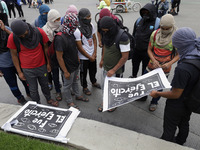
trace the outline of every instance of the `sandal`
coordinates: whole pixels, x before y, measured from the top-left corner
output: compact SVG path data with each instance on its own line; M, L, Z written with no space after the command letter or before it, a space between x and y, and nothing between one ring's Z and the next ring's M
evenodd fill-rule
M55 107L58 107L59 106L59 102L57 101L53 101L55 100L51 99L47 101L47 103Z
M84 88L86 89L83 89L83 93L89 96L90 94L91 96L91 93L89 89L88 88Z
M103 111L103 107L101 103L99 107L98 106L98 111L101 112ZM108 110L108 112L114 112L117 108L118 107Z
M108 112L114 112L117 108L118 107L108 110Z
M87 98L83 98L83 96L79 96L81 97L76 97L76 100L79 100L85 102L89 102L89 99Z
M96 83L92 84L92 86L97 88L101 89L101 88L100 84Z
M152 112L156 110L157 108L157 104L150 104L149 107L149 111L153 111Z
M98 111L101 112L103 111L103 107L101 103L98 107Z
M56 93L56 99L57 101L61 101L62 99L62 94L60 93Z
M70 108L71 107L78 109L80 108L75 104L73 103L70 103L66 105Z

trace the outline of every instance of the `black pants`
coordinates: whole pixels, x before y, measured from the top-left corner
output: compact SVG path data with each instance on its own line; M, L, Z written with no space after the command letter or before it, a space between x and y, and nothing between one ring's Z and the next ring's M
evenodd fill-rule
M179 11L180 0L174 0L172 4L172 9L176 8L177 6L177 14Z
M95 76L96 76L97 69L96 60L93 62L88 61L90 60L80 60L80 78L81 84L83 88L87 88L87 79L86 81L87 77L87 70L89 70L89 76L90 80L92 83L93 84L97 82L95 81L97 81Z
M19 17L24 17L24 15L21 5L16 5L16 9L18 10Z
M178 144L182 145L185 143L188 136L189 130L189 122L191 114L191 111L187 109L187 108L181 100L180 99L178 100L167 100L166 103L164 114L164 115L163 134L161 138L167 141L174 142ZM179 131L176 137L175 136L176 130L178 126Z
M8 21L8 17L6 13L0 13L0 20L2 20L4 24L4 25L9 26Z
M16 12L15 14L14 4L9 4L7 5L8 9L10 18L11 18L11 9L12 11L15 19L16 17Z
M141 52L143 53L135 51L132 58L132 75L133 77L137 77L137 75L141 61L142 63L142 75L144 74L144 70L145 71L149 61L149 57L147 53L148 52Z

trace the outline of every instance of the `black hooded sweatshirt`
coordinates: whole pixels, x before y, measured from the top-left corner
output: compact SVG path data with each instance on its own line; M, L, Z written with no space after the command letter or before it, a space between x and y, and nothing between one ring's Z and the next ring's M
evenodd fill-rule
M156 10L155 6L149 3L148 3L140 10L140 14L142 18L139 22L140 23L136 23L137 21L135 22L134 26L133 35L135 38L135 50L138 52L147 52L148 45L150 37L152 33L155 29L154 28L155 23L157 14L156 15ZM142 10L148 10L149 12L149 19L146 19L143 17Z

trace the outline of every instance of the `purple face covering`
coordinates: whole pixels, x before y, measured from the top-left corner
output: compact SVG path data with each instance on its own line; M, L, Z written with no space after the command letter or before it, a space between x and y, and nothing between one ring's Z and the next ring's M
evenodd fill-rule
M172 42L174 47L176 47L179 54L180 60L185 59L200 59L200 37L196 38L196 34L195 33L192 29L187 27L183 27L183 28L178 29L174 34L172 38Z

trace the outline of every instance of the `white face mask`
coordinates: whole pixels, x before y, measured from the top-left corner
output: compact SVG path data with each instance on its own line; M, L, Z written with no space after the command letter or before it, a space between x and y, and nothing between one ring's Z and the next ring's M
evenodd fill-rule
M169 30L163 30L161 27L161 32L163 35L167 35L171 33L172 32L173 28L167 29Z
M59 28L61 24L61 21L58 21L54 22L55 27Z

